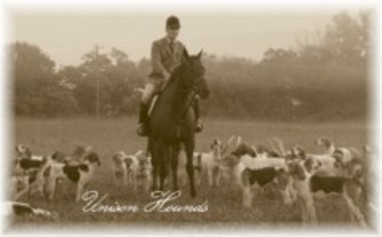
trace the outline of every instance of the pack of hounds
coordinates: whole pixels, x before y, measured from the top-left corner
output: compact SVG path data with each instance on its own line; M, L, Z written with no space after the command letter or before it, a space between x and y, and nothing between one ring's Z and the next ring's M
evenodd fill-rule
M224 144L218 138L213 139L209 152L194 152L194 167L197 184L201 185L203 177L207 178L209 187L218 187L223 179L233 183L242 194L242 205L247 208L251 208L255 193L262 195L264 188L269 186L279 193L285 205L297 204L301 206L301 219L304 224L316 224L317 220L315 208L315 200L332 194L340 195L348 208L351 220L356 222L363 226L367 226L365 216L362 211L362 206L365 202L372 209L376 208L368 199L367 179L367 168L368 160L372 159L375 153L370 147L364 146L362 150L349 147L337 147L329 138L318 138L314 143L322 148L322 152L315 154L307 153L303 147L297 145L286 150L283 141L277 137L269 140L267 145L249 145L238 136L232 136ZM74 200L79 201L101 166L99 155L90 147L79 146L69 155L59 152L55 152L47 156L36 156L26 145L18 144L16 148L16 158L9 180L9 197L5 209L8 215L33 215L56 219L59 214L33 207L29 204L17 201L24 195L28 197L36 192L43 198L54 200L56 186L70 182L75 183L77 188ZM150 192L152 183L151 157L140 150L133 154L127 154L123 151L116 152L112 157L112 171L115 187L131 186L133 191ZM179 168L178 173L182 185L186 184L185 158L182 153L179 158Z

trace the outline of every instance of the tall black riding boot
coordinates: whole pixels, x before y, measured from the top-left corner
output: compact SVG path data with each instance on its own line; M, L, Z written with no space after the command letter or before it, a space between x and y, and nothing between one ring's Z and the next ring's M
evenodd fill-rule
M146 104L142 102L140 103L139 114L139 125L137 131L138 135L142 136L146 136L150 133L149 132L148 115L149 105Z
M199 118L200 118L199 103L199 99L196 97L194 101L193 106L195 116L196 124L196 132L201 132L203 129L203 125Z

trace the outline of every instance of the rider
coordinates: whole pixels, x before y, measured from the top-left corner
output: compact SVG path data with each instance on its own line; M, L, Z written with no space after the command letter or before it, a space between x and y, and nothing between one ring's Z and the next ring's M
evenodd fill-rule
M142 99L140 104L138 134L141 136L147 136L149 132L148 117L148 112L154 93L159 90L162 86L169 78L172 72L180 63L183 56L184 45L176 39L179 33L180 25L179 19L175 16L171 16L167 18L166 25L166 32L167 34L164 38L154 41L151 48L151 53L152 71L148 77L148 81L145 86L143 93ZM203 126L199 119L199 110L198 99L195 99L193 104L196 120L196 131L198 132L202 130Z

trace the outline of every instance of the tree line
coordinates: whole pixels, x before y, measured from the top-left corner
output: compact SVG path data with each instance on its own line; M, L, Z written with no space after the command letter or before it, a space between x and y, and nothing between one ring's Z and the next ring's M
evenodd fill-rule
M367 115L368 94L367 85L369 76L371 43L370 28L371 30L370 14L364 11L355 16L342 12L334 16L324 30L310 38L299 41L295 47L285 48L271 48L266 51L260 61L236 57L225 57L204 53L203 62L206 68L206 75L211 91L211 98L201 103L203 116L273 120L326 120L365 119ZM57 68L55 63L39 46L17 41L9 46L11 75L13 86L13 98L12 103L15 115L20 116L49 117L86 115L108 117L137 115L141 95L138 89L143 87L151 67L150 60L145 58L136 63L130 60L127 53L117 48L104 52L95 46L83 55L79 65Z

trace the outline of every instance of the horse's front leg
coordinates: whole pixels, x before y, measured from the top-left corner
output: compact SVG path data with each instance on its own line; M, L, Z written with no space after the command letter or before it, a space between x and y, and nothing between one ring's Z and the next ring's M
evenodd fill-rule
M195 198L196 196L196 190L194 180L194 173L193 158L194 148L195 144L193 139L190 139L189 141L185 143L185 149L187 160L186 166L186 170L188 175L190 187L190 194L192 198Z
M152 167L152 191L154 191L158 190L158 181L159 167L158 158L159 158L157 153L156 152L158 151L155 151L151 153L152 155L151 163Z
M152 191L154 191L158 190L157 182L158 176L158 167L154 166L153 165L152 174Z
M161 164L159 172L159 179L160 181L159 186L159 190L164 191L165 181L167 174L167 164Z

